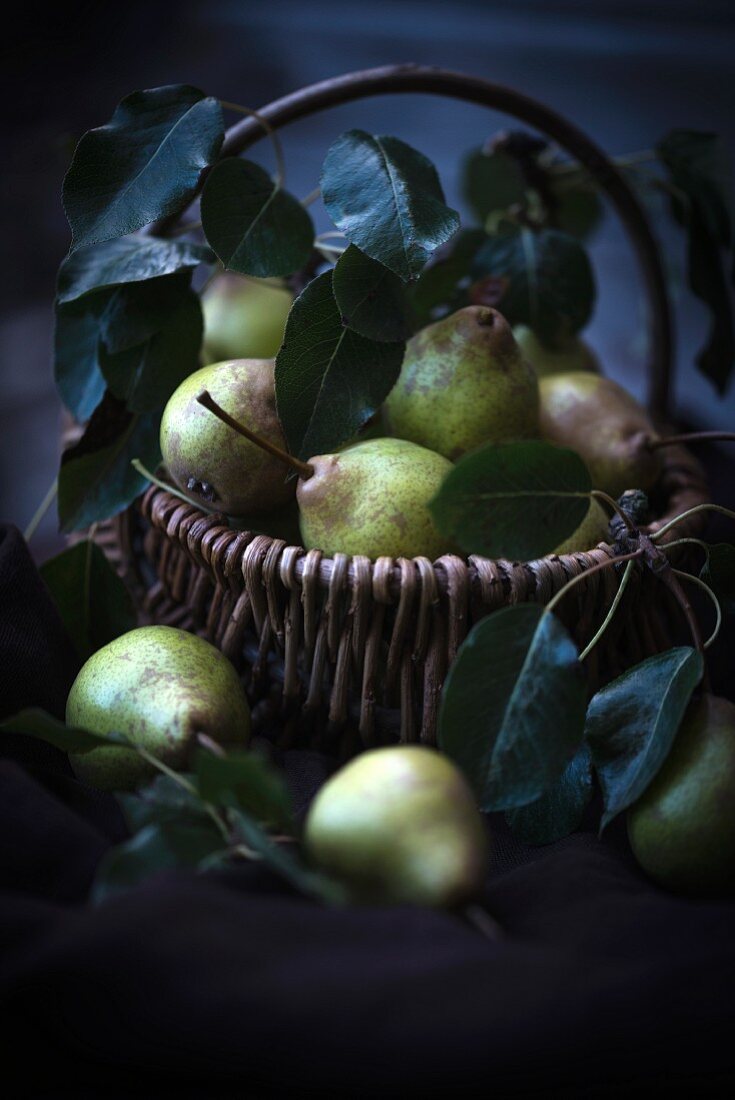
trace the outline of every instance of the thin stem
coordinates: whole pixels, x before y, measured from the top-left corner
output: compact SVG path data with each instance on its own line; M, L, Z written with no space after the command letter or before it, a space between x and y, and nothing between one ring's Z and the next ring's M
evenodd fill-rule
M589 643L579 655L579 661L583 662L604 634L612 619L623 595L628 583L633 567L633 563L631 559L626 565L622 579L614 598L603 622Z
M686 544L694 544L704 550L708 558L709 554L709 546L707 543L700 539L689 537L685 537L666 543L662 548L663 552Z
M218 514L218 509L210 507L204 502L190 496L173 485L160 479L149 471L139 459L135 458L130 461L135 470L156 486L170 493L183 501L190 504L200 510L212 514Z
M677 444L686 444L698 442L707 442L724 441L735 442L735 432L717 431L700 431L698 432L686 433L648 441L648 449L654 450Z
M219 758L225 759L227 755L220 745L215 742L207 735L201 732L197 734L197 740L200 745L208 751Z
M677 570L673 570L676 576L684 580L688 580L706 592L714 605L716 614L716 622L715 627L711 635L703 645L704 650L710 647L716 639L720 631L722 620L722 611L721 606L717 597L710 587L698 577L682 571Z
M626 561L631 561L642 557L644 552L642 548L630 553L610 558L607 561L599 563L589 569L585 570L573 578L556 594L546 606L544 610L544 614L550 613L573 586L586 579L593 574Z
M303 198L299 201L305 208L311 205L321 197L321 191L320 187L316 187Z
M482 935L486 938L492 941L497 941L503 937L503 931L500 925L483 907L478 904L469 904L462 909L462 913L467 922L471 925Z
M212 805L202 800L195 786L174 770L169 767L153 754L139 744L131 745L140 756L158 770L167 776L179 786L199 800L205 811L212 820L225 840L229 844L229 832L225 823Z
M631 519L612 497L603 491L599 490L592 490L590 495L599 500L604 500L617 514L624 522L629 532L633 534L637 531Z
M687 596L678 580L678 571L671 568L659 574L661 580L669 589L681 608L687 621L695 648L702 654L704 648L700 629L696 616Z
M58 487L58 478L55 478L48 490L29 523L24 533L24 538L27 543L31 541L37 529L57 495Z
M297 471L302 478L306 479L314 475L314 467L289 454L276 445L256 434L232 417L213 399L208 391L204 390L198 395L197 400L200 404L235 431Z
M281 141L274 129L264 117L256 111L244 106L220 99L221 107L256 119L268 136L273 146L277 167L277 185L280 189L284 186L286 177L285 162Z
M711 503L703 503L688 510L675 517L650 536L652 541L656 542L662 538L665 534L675 526L690 516L707 510L714 511L725 515L732 519L735 519L735 512L722 506Z

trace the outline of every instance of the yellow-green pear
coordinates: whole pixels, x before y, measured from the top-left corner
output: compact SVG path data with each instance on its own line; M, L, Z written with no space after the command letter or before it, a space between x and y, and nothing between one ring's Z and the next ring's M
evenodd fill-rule
M598 358L589 345L579 336L572 336L557 347L549 347L543 343L529 326L516 324L513 328L513 334L525 359L533 366L539 378L560 373L574 371L589 371L600 374L601 370Z
M456 766L446 756L426 747L406 745L367 751L342 768L319 791L306 818L304 839L307 852L315 866L343 881L355 900L376 903L404 903L440 907L455 907L475 898L482 888L486 871L488 842L483 822L468 784Z
M243 687L231 662L210 643L183 630L165 626L151 626L134 629L101 648L87 660L73 683L66 705L66 724L100 734L120 732L175 770L186 770L197 745L197 734L202 733L222 746L245 747L250 733L250 711ZM85 783L106 790L132 789L156 775L156 769L133 750L124 747L104 746L69 756L76 775Z
M256 358L274 358L282 343L286 320L294 298L281 282L240 277L234 274L223 274L214 279L202 297L204 332L202 354L205 365L229 359Z
M597 500L592 499L590 503L585 517L573 533L552 552L558 555L568 554L590 550L602 542L608 542L610 537L608 529L609 519L603 508Z
M634 855L643 869L661 885L675 891L709 894L731 892L735 887L735 705L724 698L705 694L688 708L669 755L651 784L627 814L628 834Z
M408 342L400 376L385 403L385 419L388 433L431 449L454 461L484 443L537 437L538 433L538 385L535 372L522 356L509 325L499 312L488 307L468 306L421 330Z
M280 509L292 499L295 491L293 481L288 481L289 469L284 462L235 432L197 401L198 395L205 389L227 413L268 441L285 450L286 444L276 411L274 383L274 361L270 359L239 359L210 365L192 374L177 388L165 407L160 427L160 443L164 465L175 483L190 495L199 497L209 506L230 515L245 516L250 513L263 513Z
M452 467L447 459L425 448L401 439L381 438L357 443L341 452L317 456L308 460L314 475L299 480L297 491L302 539L305 548L318 548L328 555L338 552L353 555L404 557L426 556L432 560L451 549L434 524L428 506Z
M631 394L613 380L590 373L577 371L550 376L540 380L540 424L542 438L577 451L588 467L594 488L602 490L616 498L628 489L651 490L660 471L660 454L647 445L657 437L648 415Z

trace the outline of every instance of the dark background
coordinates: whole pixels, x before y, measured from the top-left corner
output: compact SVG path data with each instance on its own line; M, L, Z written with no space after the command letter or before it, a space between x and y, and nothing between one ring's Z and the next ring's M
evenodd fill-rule
M436 64L503 82L542 100L568 116L612 154L647 148L672 126L718 130L735 147L731 97L735 40L731 0L519 0L500 2L421 0L301 0L214 0L174 4L136 0L111 4L24 4L11 39L5 37L3 157L7 181L0 210L3 253L0 310L0 516L24 527L53 479L59 452L59 409L51 374L52 310L55 270L69 243L60 199L61 182L76 140L87 128L107 122L119 99L134 89L176 82L194 83L209 93L255 108L300 86L349 70L402 61ZM344 128L360 126L406 139L435 160L451 203L462 207L458 183L460 156L509 121L477 107L421 96L402 96L349 105L289 127L284 133L289 189L303 196L315 186L326 147ZM631 252L615 219L609 215L591 243L600 299L588 333L607 371L641 395L644 346L641 289ZM691 366L706 331L706 313L683 287L683 244L659 211L653 210L670 269L677 338L676 406L681 417L696 425L731 427L735 418L735 390L722 402ZM59 545L53 510L36 535L34 553L41 559ZM270 166L270 149L262 142L253 156Z

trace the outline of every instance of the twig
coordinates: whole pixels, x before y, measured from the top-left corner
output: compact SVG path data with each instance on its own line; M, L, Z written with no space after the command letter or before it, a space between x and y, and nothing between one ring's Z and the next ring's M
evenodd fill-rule
M31 541L37 529L57 495L58 489L58 478L54 478L52 483L25 530L24 534L24 538L27 543Z

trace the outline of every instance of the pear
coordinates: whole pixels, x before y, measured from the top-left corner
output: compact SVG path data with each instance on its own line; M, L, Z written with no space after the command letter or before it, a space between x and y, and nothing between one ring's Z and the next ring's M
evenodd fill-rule
M214 279L201 298L204 319L203 360L205 365L229 359L252 358L274 358L282 342L286 321L293 300L290 292L278 281L246 279L234 274L223 274Z
M338 552L353 555L404 557L425 556L432 559L451 549L436 528L427 507L452 467L448 459L413 443L399 439L379 438L358 443L339 453L316 456L308 461L314 474L299 480L297 491L302 539L305 548L319 548L328 556Z
M592 499L590 503L585 517L573 533L552 552L557 555L568 554L590 550L602 542L608 542L610 537L608 527L609 519L603 508L597 500Z
M661 885L675 891L710 894L731 891L735 886L735 705L724 698L706 694L689 706L670 753L650 786L627 813L628 834L634 855L643 869Z
M202 732L220 745L245 747L250 734L250 713L244 690L233 665L218 649L196 635L168 626L148 626L130 630L96 652L86 661L71 687L66 706L66 724L100 734L121 732L175 770L185 769L197 744L197 734ZM76 775L84 782L104 790L132 789L154 776L156 769L127 747L104 746L69 756Z
M385 416L388 433L432 449L453 461L484 443L536 437L538 433L538 385L535 373L522 356L507 322L495 309L470 305L419 331L408 343L400 375L385 404Z
M196 399L205 388L224 410L269 442L285 450L285 441L275 407L274 361L270 359L239 359L210 365L192 374L177 388L165 407L160 427L160 442L163 461L169 474L180 488L226 514L238 516L281 510L293 497L295 489L286 464L246 438L235 434L225 423L210 414Z
M613 380L590 373L577 371L550 376L540 380L540 424L542 438L577 451L588 466L594 487L616 498L629 489L641 489L647 492L657 480L660 468L659 452L649 449L648 444L657 438L652 424L645 411L627 391Z
M307 853L316 866L342 880L355 900L379 903L406 903L449 908L467 902L480 892L485 877L488 845L483 822L468 784L454 764L439 752L425 747L406 745L364 752L329 779L316 796L306 819L304 838Z
M575 371L589 371L600 374L601 370L599 362L594 352L582 338L574 336L566 340L559 347L550 347L541 342L532 329L525 325L515 325L512 331L523 356L533 367L539 378L559 373Z

